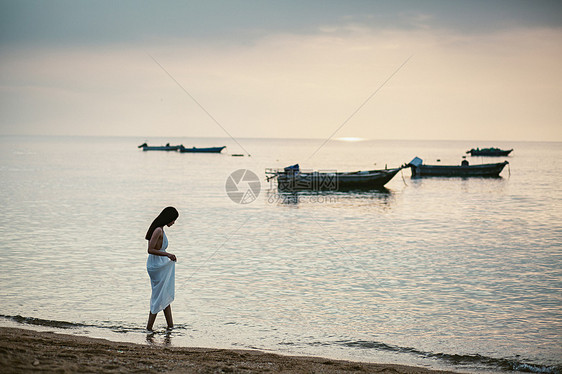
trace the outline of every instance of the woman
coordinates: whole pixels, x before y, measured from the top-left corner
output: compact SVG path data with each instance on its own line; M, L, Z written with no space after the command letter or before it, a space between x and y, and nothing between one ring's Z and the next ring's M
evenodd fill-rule
M147 326L147 330L152 331L153 326L158 312L163 311L169 328L173 328L173 322L170 304L174 300L175 286L175 266L176 256L165 251L168 245L168 241L164 231L164 226L172 227L179 215L178 211L172 207L166 207L152 223L146 234L145 238L149 241L148 248L147 270L151 280L152 292L149 316Z

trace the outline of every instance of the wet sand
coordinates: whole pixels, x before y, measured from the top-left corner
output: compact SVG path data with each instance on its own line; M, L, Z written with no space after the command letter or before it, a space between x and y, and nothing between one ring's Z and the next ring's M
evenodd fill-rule
M446 373L442 371L434 371L421 368L396 365L350 362L313 357L302 357L286 356L250 350L237 350L173 347L116 342L88 337L34 331L23 329L0 327L0 373L55 372L59 373L92 372L119 373L127 372L161 373L357 373Z

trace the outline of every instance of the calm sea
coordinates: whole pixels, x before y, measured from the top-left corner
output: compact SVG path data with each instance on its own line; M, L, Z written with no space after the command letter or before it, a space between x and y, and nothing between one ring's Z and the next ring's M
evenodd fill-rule
M403 141L330 141L313 155L323 140L278 140L236 139L251 156L232 157L245 151L230 139L45 137L0 137L0 296L0 324L158 345L253 348L286 354L311 355L350 360L399 363L469 372L510 370L544 372L562 372L562 176L559 165L562 155L562 143ZM265 180L264 169L299 163L303 169L348 171L400 166L418 155L428 164L459 164L466 150L479 146L515 148L511 156L496 159L467 157L471 163L510 161L498 179L432 178L412 179L407 168L395 177L383 191L288 195L278 194L274 184ZM170 243L169 251L177 255L176 298L172 306L176 328L167 334L163 316L158 317L154 336L144 332L151 290L145 266L147 255L144 235L153 218L167 205L175 206L181 213L176 225L166 230ZM248 169L260 177L260 195L249 204L236 204L224 191L229 175L239 169ZM175 152L144 152L136 147L147 140L149 144L182 143L186 146L229 146L222 154L183 154Z

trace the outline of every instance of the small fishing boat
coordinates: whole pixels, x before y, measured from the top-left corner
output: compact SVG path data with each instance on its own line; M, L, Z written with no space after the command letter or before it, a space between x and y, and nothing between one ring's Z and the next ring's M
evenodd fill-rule
M508 161L498 163L484 164L470 165L466 159L462 161L461 165L424 165L422 159L416 157L406 166L411 167L412 177L498 177L501 172L508 163Z
M474 148L466 152L467 154L471 154L471 156L491 156L495 157L500 156L507 156L514 150L512 149L508 150L504 150L497 148L491 147L493 148L484 148L482 149L478 148L474 149Z
M143 149L143 151L176 151L180 149L184 145L175 145L173 146L168 143L164 146L148 146L146 142L142 144L137 147Z
M179 149L180 152L185 153L221 153L224 148L226 148L226 146L216 147L196 148L198 147L187 148L182 145Z
M318 171L301 171L298 164L281 169L266 169L267 180L277 179L278 189L284 191L323 191L366 190L381 189L403 168L401 167L390 169L347 172L326 171L322 172Z

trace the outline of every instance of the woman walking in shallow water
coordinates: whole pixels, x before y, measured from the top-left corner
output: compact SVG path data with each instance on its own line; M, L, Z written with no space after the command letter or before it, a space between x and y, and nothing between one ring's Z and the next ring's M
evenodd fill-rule
M173 328L173 321L170 303L174 300L175 288L175 265L176 257L174 254L166 252L168 245L168 240L164 231L164 226L172 227L179 215L178 211L172 207L166 207L152 223L146 234L145 238L149 241L148 248L147 270L151 281L152 293L150 303L150 309L147 326L147 330L152 331L153 326L158 312L163 311L169 328Z

